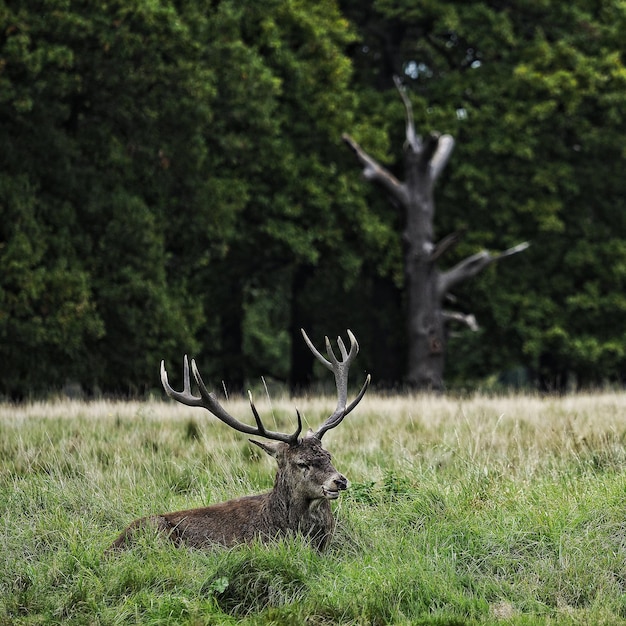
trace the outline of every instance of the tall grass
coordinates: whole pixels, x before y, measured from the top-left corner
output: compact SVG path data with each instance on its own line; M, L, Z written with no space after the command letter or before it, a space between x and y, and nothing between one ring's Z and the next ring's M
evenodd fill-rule
M271 488L274 462L205 412L169 403L63 402L0 407L0 624L400 624L504 623L509 624L626 624L626 397L622 393L546 398L528 396L447 398L426 396L366 397L357 410L324 438L336 466L352 483L335 508L338 528L329 550L320 556L301 539L205 552L177 548L148 532L126 553L107 558L103 551L129 521L145 514L203 505ZM297 405L313 427L333 410L334 398L314 397L257 402L264 419L282 430L293 430ZM236 399L229 404L230 411L247 419L249 407Z

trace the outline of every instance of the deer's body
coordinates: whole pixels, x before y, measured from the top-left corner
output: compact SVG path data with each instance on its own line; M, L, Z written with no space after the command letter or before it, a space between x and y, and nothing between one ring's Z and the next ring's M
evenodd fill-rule
M327 348L331 361L327 361L313 346L303 332L305 340L316 357L335 373L339 401L335 411L316 432L309 431L303 438L299 437L302 427L301 418L298 412L298 428L294 434L277 433L266 430L252 402L251 406L257 426L251 427L230 416L207 390L193 361L192 367L195 380L200 392L200 397L192 395L188 360L184 360L184 392L174 391L169 385L163 363L161 372L163 385L168 395L185 404L205 408L221 420L239 431L264 437L273 441L265 442L250 440L276 459L278 468L273 489L267 493L244 497L205 507L155 515L139 519L130 524L111 545L110 550L121 549L129 543L138 529L151 526L164 533L174 542L196 548L206 548L217 544L227 546L259 540L266 541L296 533L304 535L318 550L324 550L332 535L334 524L330 501L338 498L341 490L346 490L347 479L333 467L330 454L322 447L321 439L326 431L337 426L362 398L369 383L369 376L356 399L346 407L348 367L358 351L358 344L350 331L351 349L349 354L340 338L339 345L343 360L338 362L326 338Z
M231 546L256 540L265 541L292 534L299 533L307 537L319 551L325 548L334 530L334 521L329 500L336 499L347 484L346 479L334 469L328 453L316 438L308 436L295 446L279 442L271 444L255 442L278 460L279 468L272 491L257 495L247 496L210 506L151 516L137 520L124 530L110 548L117 549L124 547L132 538L135 531L140 528L153 527L165 534L177 544L197 548L205 548L215 545Z

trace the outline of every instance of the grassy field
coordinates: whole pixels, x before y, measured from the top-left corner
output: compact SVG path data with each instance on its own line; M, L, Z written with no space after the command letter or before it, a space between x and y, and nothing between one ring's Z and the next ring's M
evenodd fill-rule
M201 505L271 488L274 462L205 412L169 403L51 403L0 407L0 624L451 624L626 624L626 394L545 398L524 396L448 398L367 396L355 412L324 438L336 466L352 483L335 507L338 528L329 551L320 556L301 540L204 552L178 548L146 533L131 550L110 558L102 553L127 522L141 515ZM333 409L334 398L289 398L256 403L267 423L285 430L293 428L296 405L314 427ZM249 410L244 402L232 401L230 411L248 420Z

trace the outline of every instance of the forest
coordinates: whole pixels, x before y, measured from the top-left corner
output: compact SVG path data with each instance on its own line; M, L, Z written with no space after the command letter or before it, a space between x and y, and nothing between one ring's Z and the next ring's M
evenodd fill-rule
M407 387L406 279L403 264L403 214L382 187L368 182L342 136L348 135L396 177L402 178L405 113L396 82L410 102L417 134L454 137L454 149L435 187L434 240L453 237L456 243L439 261L443 270L482 250L502 251L527 241L531 246L457 286L444 306L476 321L475 329L450 319L446 328L445 390L516 386L551 392L625 385L626 376L626 6L622 0L375 0L365 3L355 0L114 0L87 3L64 0L15 0L0 5L0 398L18 400L70 388L91 395L140 396L158 390L160 359L178 372L184 353L195 357L206 380L236 392L261 378L300 391L322 378L299 334L303 327L315 343L353 330L361 346L359 365L380 391Z

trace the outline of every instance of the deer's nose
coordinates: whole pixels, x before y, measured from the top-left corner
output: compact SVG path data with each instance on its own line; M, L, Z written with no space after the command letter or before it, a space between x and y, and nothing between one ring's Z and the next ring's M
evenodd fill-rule
M334 483L338 490L343 490L347 489L347 480L343 475L339 475L338 477L334 479Z

